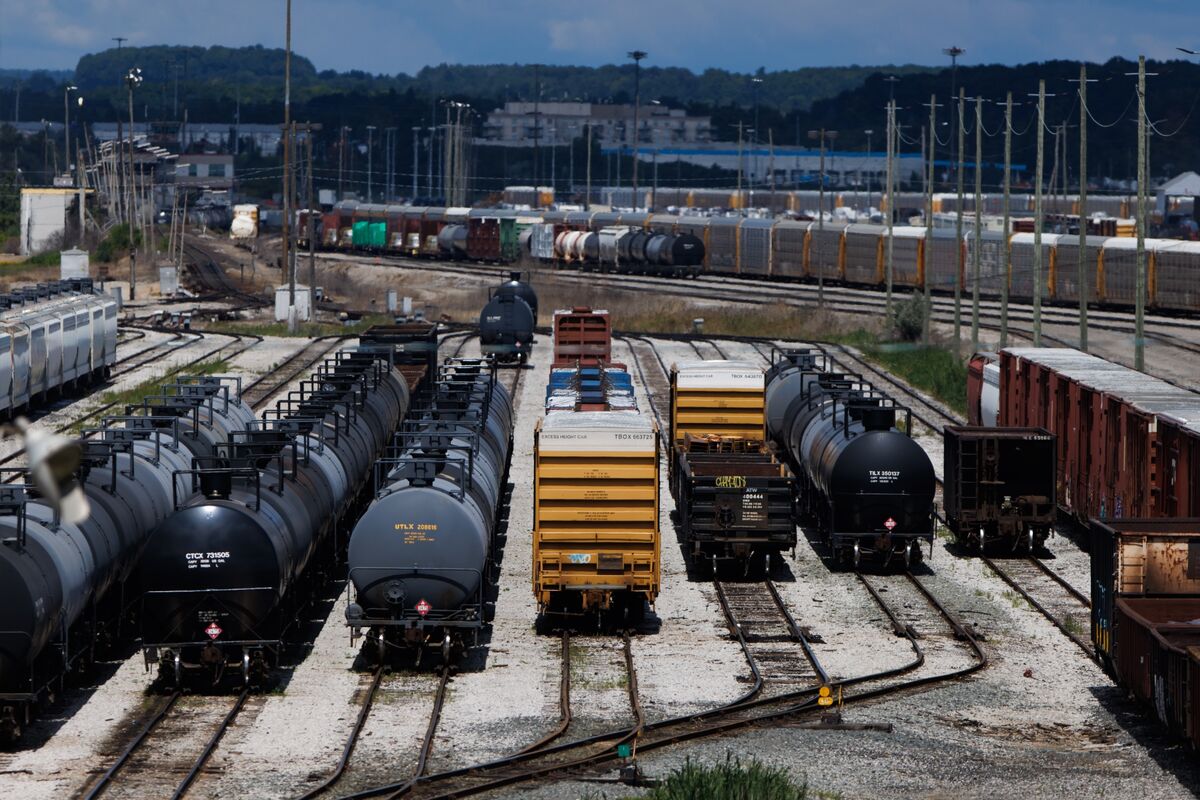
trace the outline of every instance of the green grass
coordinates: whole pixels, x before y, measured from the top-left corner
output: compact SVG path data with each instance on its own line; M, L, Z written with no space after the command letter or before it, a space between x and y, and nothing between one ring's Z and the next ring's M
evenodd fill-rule
M1018 592L1011 590L1006 590L1002 592L1002 596L1009 601L1010 605L1015 609L1027 608L1027 604L1025 600Z
M1062 621L1064 629L1069 633L1078 636L1084 636L1088 631L1087 627L1075 614L1068 614L1063 617Z
M206 332L281 337L313 338L330 335L351 334L366 329L373 325L391 322L391 318L384 315L370 315L351 325L324 322L299 324L295 332L289 332L285 322L217 321L195 328Z
M160 386L179 374L196 375L209 375L225 373L231 369L229 363L224 360L210 360L185 368L181 366L166 370L128 389L106 391L99 397L102 405L116 404L118 408L139 403L147 396L156 393ZM77 433L96 419L94 414L74 422L71 430Z
M931 395L961 414L966 414L966 385L967 371L965 362L950 351L936 346L928 346L892 344L869 344L860 348L867 359L899 377L911 385Z
M684 766L675 770L646 796L652 800L804 800L811 797L807 784L795 782L786 770L751 759L745 762L727 755L724 762L713 765L703 765L688 759ZM814 796L831 796L824 794Z
M22 266L34 267L37 266L59 266L61 262L61 253L57 250L49 250L29 257L23 262Z

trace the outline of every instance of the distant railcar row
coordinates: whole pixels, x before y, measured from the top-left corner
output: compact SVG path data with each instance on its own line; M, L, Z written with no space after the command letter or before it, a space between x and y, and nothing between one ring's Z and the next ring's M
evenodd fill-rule
M783 280L824 280L851 286L882 287L887 281L888 249L892 251L892 282L897 288L951 291L958 280L970 287L976 249L980 260L980 292L997 297L1006 283L1010 297L1022 301L1032 297L1034 278L1034 234L984 232L978 240L969 232L960 240L948 229L935 229L931 238L924 227L895 226L890 237L884 225L620 212L517 212L486 209L365 205L347 201L338 204L321 218L319 240L323 249L361 250L411 256L507 263L523 258L564 267L683 276L713 274ZM1124 236L1088 236L1086 256L1080 252L1078 236L1047 233L1042 236L1042 296L1050 302L1079 303L1081 258L1087 301L1116 308L1133 308L1137 279L1136 241ZM1147 268L1146 300L1150 307L1177 312L1200 311L1200 243L1151 238L1146 242ZM1006 274L1005 248L1012 254Z
M94 292L91 280L66 280L42 285L0 296L0 372L0 415L11 416L44 402L49 398L106 379L116 362L118 308L115 298Z
M886 206L886 199L880 192L829 189L822 193L815 189L797 190L686 188L661 186L656 188L643 187L635 193L631 187L598 187L593 189L592 202L620 208L684 209L692 212L732 209L763 209L776 213L809 214L823 206L825 211L832 212L842 209L863 213ZM1099 213L1111 218L1129 218L1134 215L1136 197L1132 195L1091 193L1088 198L1086 211L1091 215ZM511 186L505 188L501 198L505 204L538 208L551 207L559 198L550 187ZM923 213L926 207L925 193L897 191L893 204L901 218ZM1081 207L1076 195L1043 195L1045 214L1078 215ZM1035 210L1035 197L1032 193L1012 192L1008 207L1012 216L1028 216ZM953 213L960 207L957 193L934 193L933 202L934 213ZM986 192L981 199L983 212L997 215L1003 212L1003 194ZM1192 198L1169 198L1168 213L1191 214ZM966 213L973 212L975 205L973 193L963 194L961 208Z

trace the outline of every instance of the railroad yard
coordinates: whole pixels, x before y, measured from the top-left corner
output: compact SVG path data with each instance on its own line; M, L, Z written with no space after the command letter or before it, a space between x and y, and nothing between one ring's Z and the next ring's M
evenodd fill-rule
M1200 787L1200 772L1188 744L1163 731L1097 664L1090 636L1091 565L1079 534L1063 524L1040 553L975 556L941 525L911 569L839 566L816 527L799 527L797 545L771 557L769 573L734 567L713 572L690 554L667 482L670 447L663 446L657 480L660 587L645 618L609 631L538 624L539 602L534 593L535 437L545 412L553 349L548 319L573 294L612 314L611 362L626 365L635 404L666 441L671 427L672 365L701 360L771 367L782 349L817 348L830 369L861 375L912 411L911 436L929 456L942 492L942 427L966 420L847 346L804 340L627 332L621 310L657 286L653 278L537 272L525 274L541 297L540 327L527 364L496 371L495 381L511 399L511 457L497 506L494 609L477 645L455 654L449 670L437 645L378 665L372 636L352 641L345 620L356 595L342 564L322 573L276 668L258 690L206 688L202 681L179 693L152 682L157 671L130 642L118 643L40 710L17 744L0 753L0 789L9 797L226 797L509 796L547 798L637 796L646 789L618 781L619 767L633 763L650 782L684 763L750 756L785 769L829 797L1189 797ZM259 414L296 390L341 347L356 345L359 328L315 338L240 332L228 325L205 331L206 321L233 307L244 326L267 322L251 284L235 286L241 254L225 241L200 242L189 256L194 281L224 298L126 305L110 383L94 394L59 402L37 416L35 426L74 434L173 375L201 369L240 379L242 401ZM503 269L338 255L320 258L320 280L343 279L331 300L362 309L361 298L393 287L431 315L469 321ZM777 303L798 316L814 312L814 286L701 279L675 289L694 309L745 309ZM1146 369L1191 387L1196 380L1186 355L1200 349L1200 330L1188 321L1151 318ZM826 287L838 324L858 325L878 314L879 296ZM440 359L477 359L483 345L473 325L450 324L437 331ZM1097 314L1092 352L1118 360L1129 335L1128 316ZM1044 335L1070 338L1073 321L1050 310ZM191 311L190 329L160 327L161 311ZM23 456L14 438L0 444L0 458L21 467ZM1013 306L1013 338L1023 336L1027 308ZM935 332L948 336L948 308L937 301ZM834 706L817 704L820 687L833 687Z

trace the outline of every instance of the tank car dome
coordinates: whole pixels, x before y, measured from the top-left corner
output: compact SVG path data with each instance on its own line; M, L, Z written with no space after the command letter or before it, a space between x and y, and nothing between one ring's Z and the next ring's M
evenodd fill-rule
M510 295L518 297L526 302L532 312L536 324L538 312L538 299L536 293L531 285L522 279L522 272L510 272L509 280L498 286L494 296L506 296Z

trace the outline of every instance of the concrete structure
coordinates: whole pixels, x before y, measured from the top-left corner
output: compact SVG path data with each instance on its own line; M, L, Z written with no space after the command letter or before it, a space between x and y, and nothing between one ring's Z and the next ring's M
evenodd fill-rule
M184 187L204 187L216 189L228 189L232 187L234 178L234 155L196 154L183 154L178 157L174 165L175 169L174 179L177 186Z
M79 191L72 189L23 187L21 191L20 226L20 255L27 256L36 254L51 248L60 248L66 229L68 212L77 201Z
M64 280L89 277L89 251L77 249L63 250L60 255L60 278Z
M574 138L586 136L586 126L592 125L594 139L602 145L633 144L634 106L573 102L541 102L536 105L536 117L540 118L539 143L546 146L568 144ZM685 110L644 103L638 116L639 139L640 143L665 145L710 142L712 133L711 118L707 116L688 116ZM480 144L520 147L533 146L535 119L535 103L522 101L510 102L488 115Z

